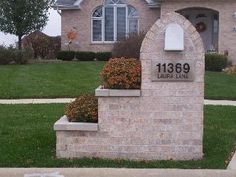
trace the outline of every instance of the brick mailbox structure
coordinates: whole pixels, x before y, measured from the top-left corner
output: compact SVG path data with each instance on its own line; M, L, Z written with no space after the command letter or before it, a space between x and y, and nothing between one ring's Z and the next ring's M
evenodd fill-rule
M62 158L71 158L94 157L114 159L145 160L186 160L201 159L203 156L203 120L204 86L204 50L202 41L199 34L189 21L182 16L176 13L170 13L165 15L153 25L147 34L143 42L141 50L142 72L142 81L141 90L111 90L98 88L95 95L98 96L99 105L98 112L99 118L98 124L92 124L68 123L65 117L60 120L55 124L55 128L57 137L57 157Z

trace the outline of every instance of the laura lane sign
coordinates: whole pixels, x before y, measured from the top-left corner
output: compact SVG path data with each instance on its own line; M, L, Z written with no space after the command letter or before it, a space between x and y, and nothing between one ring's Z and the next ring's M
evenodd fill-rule
M163 81L173 81L179 82L177 81L187 82L194 81L194 61L190 60L182 60L178 61L168 60L152 60L152 80L153 82L158 81L162 82Z

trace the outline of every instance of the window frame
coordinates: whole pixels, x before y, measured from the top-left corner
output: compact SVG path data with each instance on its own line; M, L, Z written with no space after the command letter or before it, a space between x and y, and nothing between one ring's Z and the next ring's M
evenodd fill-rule
M131 7L135 9L137 12L137 9L130 5L126 4L108 4L110 5L105 5L99 6L94 9L92 14L91 17L91 43L94 44L115 44L113 43L117 42L117 8L125 8L126 10L126 35L124 36L128 37L130 33L129 34L130 29L129 24L130 26L130 19L134 19L137 20L137 31L139 34L139 15L138 15L135 17L130 18L129 15L129 7ZM107 7L113 7L114 18L113 29L114 30L113 33L114 36L113 37L114 40L112 41L105 41L105 8ZM94 30L93 21L96 20L101 20L102 24L102 30L101 28L102 34L102 40L100 41L94 41L93 38L93 34ZM95 17L93 16L96 10L100 9L98 8L102 8L102 17Z
M91 42L94 43L100 43L104 41L103 37L104 39L104 34L102 33L104 33L103 29L104 23L104 15L103 6L100 6L96 7L92 14L91 19ZM94 37L93 34L94 30L94 26L93 24L94 20L100 20L102 25L101 28L102 28L101 31L102 35L101 33L102 36L102 40L100 41L94 41L93 38ZM102 8L102 17L95 17L93 16L97 9L98 10L100 8Z

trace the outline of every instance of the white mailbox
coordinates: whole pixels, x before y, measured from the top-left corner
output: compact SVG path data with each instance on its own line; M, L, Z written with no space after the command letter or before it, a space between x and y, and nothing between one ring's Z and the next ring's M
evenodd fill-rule
M172 23L167 26L165 34L165 51L183 51L184 49L184 32L183 28L179 25L175 23Z

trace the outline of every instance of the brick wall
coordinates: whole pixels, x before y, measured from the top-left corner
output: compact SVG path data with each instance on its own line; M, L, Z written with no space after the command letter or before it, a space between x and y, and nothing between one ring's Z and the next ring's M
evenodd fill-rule
M236 0L228 0L224 1L218 0L199 0L195 1L191 0L166 0L162 5L161 9L161 13L164 14L168 12L174 12L183 9L187 8L198 7L207 8L215 10L219 12L220 29L219 36L219 52L223 53L226 50L228 50L230 59L236 65L236 32L231 31L236 27L236 20L233 16L234 12L236 12ZM81 6L81 10L70 10L62 11L62 49L66 51L67 47L65 44L67 42L66 33L75 27L78 33L78 37L76 40L77 43L72 44L72 50L89 51L111 51L113 44L92 44L91 39L91 15L94 9L102 4L103 0L95 0L91 1L85 0ZM147 4L144 0L128 0L128 4L132 5L139 11L140 21L140 31L147 31L152 25L160 16L160 9L150 9Z
M218 0L194 0L196 1L190 0L167 0L162 4L161 13L162 15L167 13L170 12L174 12L182 9L195 7L202 8L207 8L215 10L219 12L219 29L220 27L219 36L219 52L223 53L226 50L228 50L230 59L235 65L236 63L236 32L233 32L233 27L236 27L236 20L233 16L234 12L236 12L236 1L234 0L224 0L226 1Z
M70 158L95 157L117 159L148 160L182 160L201 159L203 156L203 113L204 91L204 51L202 41L199 35L189 21L176 13L172 13L157 21L150 30L144 40L141 51L142 71L142 85L140 97L99 97L99 105L98 110L99 120L98 124L99 128L98 132L62 131L57 131L57 157L64 158ZM191 60L195 62L195 77L194 82L151 82L151 60L167 59L175 61L177 60ZM164 37L166 26L172 22L177 23L183 27L185 31L185 50L182 52L167 52L163 51L164 45Z
M64 44L68 42L66 35L71 29L76 28L78 35L77 40L76 38L75 42L79 42L79 45L75 43L71 45L73 50L88 51L109 51L111 50L113 45L111 44L95 44L91 43L91 17L92 13L96 7L102 5L103 1L104 0L86 0L82 2L81 6L81 10L66 10L62 11L62 25L61 23L62 31L62 49L66 50L67 46ZM131 5L137 9L140 17L139 25L140 27L140 31L146 31L146 33L149 29L160 16L160 10L158 9L150 9L147 4L146 1L142 0L127 0L127 4Z

